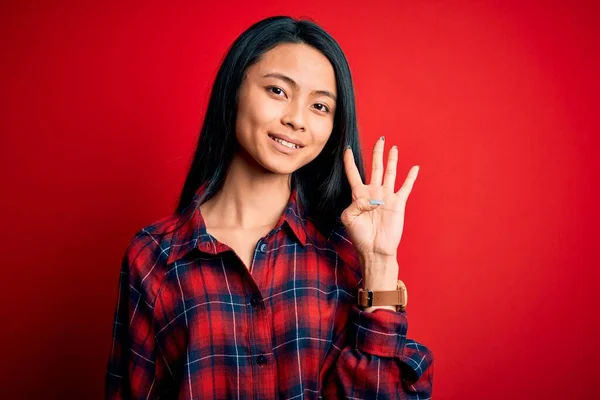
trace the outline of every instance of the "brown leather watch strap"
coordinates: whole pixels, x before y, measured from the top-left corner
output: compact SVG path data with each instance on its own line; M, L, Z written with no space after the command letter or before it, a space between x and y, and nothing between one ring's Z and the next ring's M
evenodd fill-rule
M366 289L359 289L358 298L358 304L363 307L382 306L397 306L397 311L404 311L407 303L407 292L405 284L400 280L398 280L397 287L399 289L392 291L373 291Z

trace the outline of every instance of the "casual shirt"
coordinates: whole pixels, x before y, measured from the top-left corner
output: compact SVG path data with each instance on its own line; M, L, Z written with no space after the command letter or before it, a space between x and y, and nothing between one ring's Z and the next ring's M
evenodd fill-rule
M427 399L431 397L433 373L433 354L423 345L407 337L407 313L380 309L370 313L361 311L356 305L362 274L356 251L343 228L336 228L327 238L318 231L314 222L305 217L296 190L292 191L288 205L275 227L257 242L251 265L247 268L232 249L209 234L199 208L200 188L186 211L162 219L138 232L127 247L123 258L115 317L112 347L106 378L106 396L110 399L345 399Z

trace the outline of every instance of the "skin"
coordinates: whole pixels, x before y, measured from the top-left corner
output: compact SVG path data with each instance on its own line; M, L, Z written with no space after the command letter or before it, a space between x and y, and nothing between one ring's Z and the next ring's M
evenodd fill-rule
M264 54L262 58L248 69L239 90L236 136L240 149L234 156L221 191L199 207L208 231L220 241L230 246L250 270L255 245L277 222L287 205L291 191L291 173L315 159L324 147L332 132L337 96L335 75L332 65L322 53L305 44L281 44ZM383 158L384 141L380 139L374 148L372 177L369 185L363 185L350 149L344 155L345 170L352 188L354 202L342 213L342 219L357 250L364 270L365 287L374 290L395 290L398 273L396 253L402 233L405 205L419 168L413 167L401 189L395 194L394 189L398 151L395 145L390 151L384 180ZM290 154L280 151L270 134L285 135L302 143L302 148ZM385 204L377 206L368 204L371 199L382 200Z
M345 170L352 190L353 201L350 205L342 214L341 218L356 249L364 269L364 287L376 291L385 291L396 290L399 267L397 261L397 250L402 236L406 203L411 192L419 171L419 166L412 166L401 188L396 192L394 191L396 178L398 154L398 147L393 145L388 154L387 165L384 170L383 156L384 152L384 136L375 145L373 150L371 179L368 185L363 183L355 164L351 149L347 149L344 155ZM369 312L379 308L383 308L395 311L395 306L381 306L364 309ZM369 204L372 199L378 200L384 204L376 205Z
M323 93L327 92L336 97L336 81L333 68L326 57L316 50L306 45L290 44L283 44L266 53L262 60L248 68L247 73L239 92L238 113L236 121L236 136L244 152L264 168L266 174L279 174L284 179L289 177L291 173L315 159L324 147L332 132L336 101ZM273 140L269 137L268 132L288 136L301 142L305 147L292 156L274 150ZM284 77L291 79L293 83Z
M238 111L236 121L236 137L241 149L233 156L222 190L200 207L209 233L232 248L250 270L255 243L274 226L283 212L291 193L291 173L316 158L325 145L331 134L336 102L324 92L337 96L335 74L331 65L325 56L311 47L304 45L282 44L264 54L260 60L248 68L238 92ZM293 154L285 154L279 151L268 133L279 133L302 142L303 148ZM293 80L293 85L283 75Z

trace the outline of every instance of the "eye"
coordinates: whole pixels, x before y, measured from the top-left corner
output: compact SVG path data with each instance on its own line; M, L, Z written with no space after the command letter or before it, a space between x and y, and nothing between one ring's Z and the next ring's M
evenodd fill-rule
M285 92L280 88L276 86L268 86L267 89L270 92L276 95L277 96L281 97L282 95L285 96Z
M314 106L318 111L328 112L326 113L330 112L330 108L326 105L321 103L318 103L314 104Z

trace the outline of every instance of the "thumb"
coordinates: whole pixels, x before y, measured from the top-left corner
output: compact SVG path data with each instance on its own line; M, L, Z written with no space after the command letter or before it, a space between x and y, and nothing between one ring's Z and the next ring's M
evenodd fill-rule
M364 197L359 197L355 199L345 211L346 217L351 220L356 217L365 212L373 211L384 203L380 200L371 200Z

